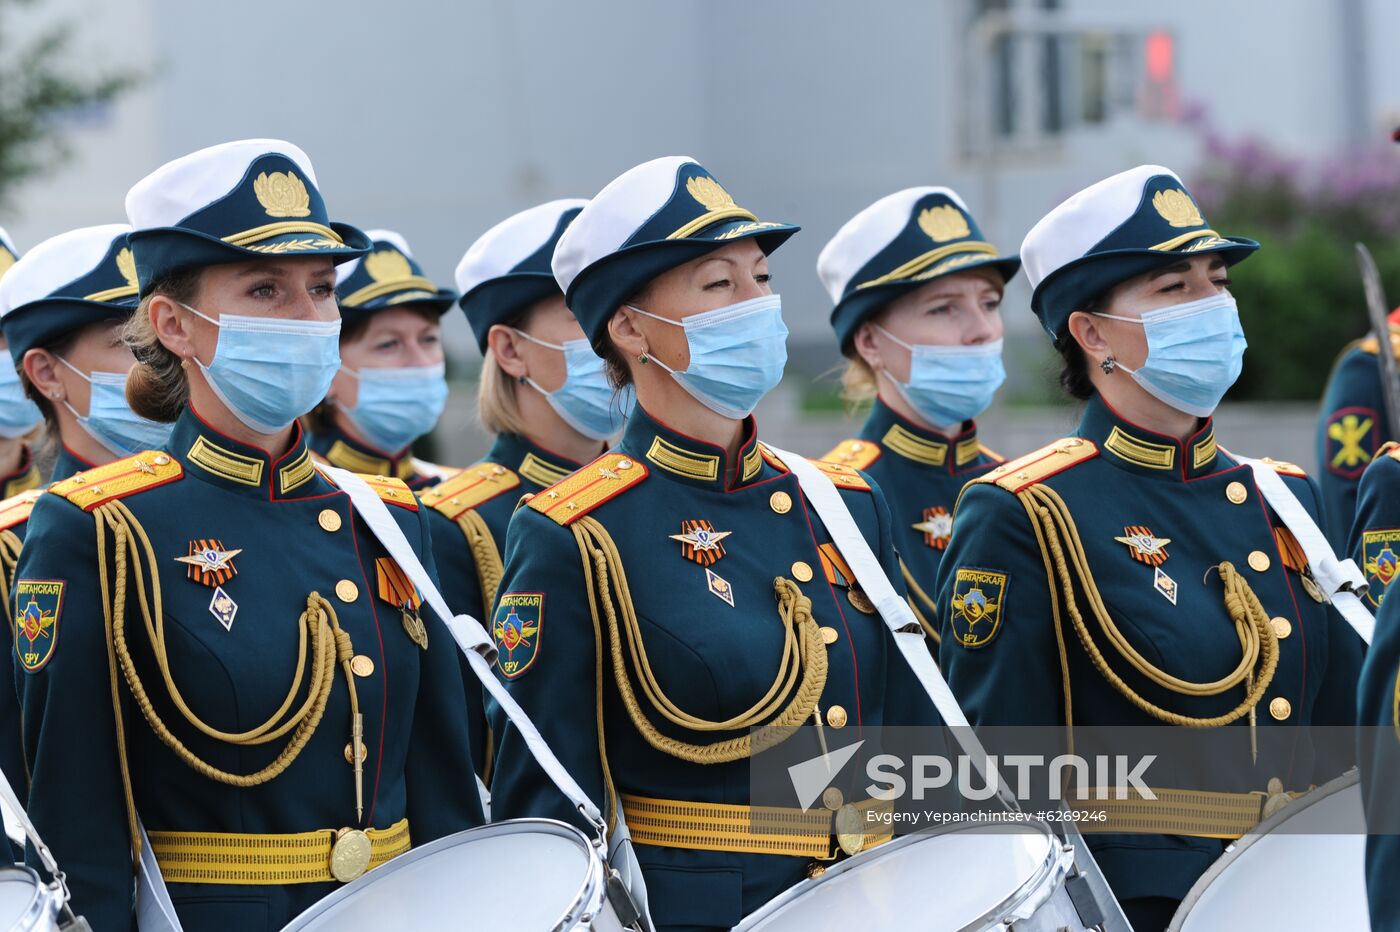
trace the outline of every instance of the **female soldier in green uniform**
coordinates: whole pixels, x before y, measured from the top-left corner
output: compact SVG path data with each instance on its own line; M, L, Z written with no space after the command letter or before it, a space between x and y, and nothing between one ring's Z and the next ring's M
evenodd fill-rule
M362 259L353 259L337 268L337 297L342 319L340 350L342 363L324 403L308 417L311 450L335 466L366 475L391 476L404 480L415 491L429 487L454 472L413 458L411 444L435 428L448 396L439 320L458 298L454 290L437 288L424 274L402 236L390 230L370 230L371 252Z
M1293 792L1327 777L1306 739L1289 759L1253 758L1258 729L1272 725L1353 724L1361 641L1325 604L1294 536L1263 500L1252 471L1218 446L1210 416L1240 371L1245 342L1229 287L1228 268L1258 248L1251 240L1223 237L1210 228L1177 176L1160 166L1142 166L1092 185L1052 211L1027 235L1020 254L1033 286L1032 307L1066 361L1061 383L1086 406L1076 434L997 468L967 486L955 513L954 532L938 576L942 669L974 724L1237 726L1236 754L1210 763L1220 782L1185 800L1160 787L1159 799L1108 812L1089 843L1138 930L1162 928L1190 887L1225 847ZM1295 466L1279 463L1272 467L1317 520L1316 486Z
M461 305L483 356L478 393L478 412L482 426L496 438L484 458L422 496L431 513L434 547L447 601L484 620L490 617L500 579L507 524L520 498L557 482L603 451L605 439L616 434L631 407L631 392L615 393L568 307L548 265L556 242L587 201L563 198L533 207L499 222L471 245L455 270ZM474 717L474 757L489 783L492 743L485 719ZM480 708L479 689L467 684L476 708Z
M12 376L8 371L0 370L0 499L7 499L22 492L38 488L41 483L41 476L33 454L27 441L43 420L42 415L26 394L17 374ZM0 227L0 282L18 261L19 253L5 230Z
M830 319L848 364L842 378L847 403L874 403L858 437L843 442L822 458L866 471L886 494L895 520L895 540L911 607L936 646L938 633L931 591L951 533L953 507L964 484L1002 461L979 442L975 418L985 409L1004 380L1000 305L1005 283L1020 267L1018 258L998 256L955 191L941 187L915 187L886 196L857 214L840 229L818 256L817 272L836 305Z
M0 283L0 323L22 388L42 415L58 452L50 481L62 481L83 470L162 444L170 426L143 419L130 410L124 395L126 375L135 362L119 331L136 306L137 290L134 265L125 241L130 226L113 224L70 231L40 243L15 265ZM36 488L0 501L0 580L7 618L14 619L9 593L33 505L42 493ZM29 778L21 750L13 664L0 664L0 766L23 800ZM6 648L13 644L14 629L7 625Z
M612 819L624 813L648 889L652 917L660 929L724 929L834 856L833 825L856 823L844 850L857 850L878 840L862 833L862 812L879 804L831 786L814 813L789 813L813 830L779 837L750 829L751 727L814 724L829 748L853 743L862 729L885 723L920 724L937 721L932 708L791 472L759 442L751 411L782 376L787 330L769 280L767 255L796 231L791 225L759 221L692 158L670 157L647 162L621 175L588 203L559 241L551 265L568 304L617 385L634 384L638 403L616 448L528 500L510 522L501 590L490 626L499 650L498 671L569 770ZM532 763L513 728L499 737L492 811L505 816L573 816ZM854 469L824 464L887 573L898 579L888 512L878 491Z
M355 228L330 222L306 155L285 141L249 140L208 148L169 163L138 183L126 197L141 304L126 335L139 363L128 379L127 395L137 414L174 425L167 444L58 482L35 505L14 591L24 745L32 776L29 813L67 872L75 909L104 931L132 928L133 866L142 822L184 928L206 930L276 930L322 895L409 847L479 823L456 646L443 624L419 613L419 595L338 490L316 470L297 420L323 398L339 363L333 264L365 253L370 241ZM432 553L425 513L402 480L369 478L429 571Z

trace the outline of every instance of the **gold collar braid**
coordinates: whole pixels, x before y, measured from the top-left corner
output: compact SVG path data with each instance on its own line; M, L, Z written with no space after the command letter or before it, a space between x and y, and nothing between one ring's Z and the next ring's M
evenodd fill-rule
M1252 748L1256 748L1255 708L1273 678L1279 658L1279 644L1267 614L1245 579L1226 561L1216 566L1224 585L1224 602L1242 647L1242 657L1232 673L1214 682L1197 683L1174 676L1153 665L1134 648L1111 618L1094 581L1082 543L1067 505L1055 491L1040 484L1017 493L1033 525L1044 561L1061 660L1067 728L1073 725L1069 674L1059 607L1061 596L1077 636L1094 665L1110 684L1135 706L1162 722L1189 727L1215 727L1230 724L1247 713L1250 718ZM1189 696L1216 696L1243 684L1247 687L1245 698L1228 713L1207 717L1188 716L1163 708L1138 693L1111 667L1080 612L1075 598L1071 567L1088 600L1090 611L1111 647L1134 669L1152 682L1172 692Z
M792 736L794 729L814 715L827 678L826 648L811 612L811 602L792 581L778 576L774 581L779 617L785 632L784 648L775 680L764 695L747 710L724 721L709 721L685 712L666 695L650 667L620 556L606 529L595 519L586 516L571 524L581 555L590 607L596 624L600 605L607 624L613 671L624 706L637 729L653 748L691 763L714 764L745 759ZM672 724L692 731L707 732L758 728L759 732L702 744L682 741L659 732L638 701L628 669L629 662L649 706Z
M363 722L350 663L355 653L349 635L341 629L333 606L315 591L308 596L306 610L300 615L297 673L279 709L261 725L240 733L224 732L205 723L188 706L172 677L164 632L165 618L154 550L143 527L125 504L117 499L95 509L99 584L101 588L118 748L134 850L139 848L117 677L118 669L152 731L188 766L212 780L241 788L264 784L282 774L305 748L324 715L333 685L335 663L341 664L349 691L353 764L355 769L357 821L363 813ZM168 695L187 723L205 735L228 744L246 746L266 744L294 732L272 763L251 774L235 774L219 769L196 755L171 731L156 710L136 669L125 633L129 575L133 579L147 636ZM306 673L308 640L311 656L308 696L294 714L288 716ZM114 554L114 566L108 570L108 537Z

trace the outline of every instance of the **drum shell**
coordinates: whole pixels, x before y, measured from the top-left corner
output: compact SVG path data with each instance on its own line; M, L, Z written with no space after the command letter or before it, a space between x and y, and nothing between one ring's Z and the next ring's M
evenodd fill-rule
M20 865L8 865L0 868L0 928L12 932L55 932L58 928L58 917L63 905L62 893L57 887L45 885L34 870Z
M530 929L591 930L598 932L623 932L606 894L606 866L585 835L572 827L552 820L522 819L491 824L441 838L403 854L327 896L290 922L282 932L381 932L385 928L443 928L445 921L478 932L523 932Z

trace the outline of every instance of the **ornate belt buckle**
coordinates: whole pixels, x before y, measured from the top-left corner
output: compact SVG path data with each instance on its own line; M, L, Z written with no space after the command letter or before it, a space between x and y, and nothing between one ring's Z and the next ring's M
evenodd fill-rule
M330 871L335 880L345 883L355 880L367 871L371 858L371 843L367 833L359 829L343 828L338 832L330 853Z

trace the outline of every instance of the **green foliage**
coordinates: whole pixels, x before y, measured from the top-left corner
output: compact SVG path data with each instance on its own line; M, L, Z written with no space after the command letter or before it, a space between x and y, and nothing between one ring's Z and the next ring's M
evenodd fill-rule
M1231 400L1315 400L1320 398L1334 358L1345 344L1370 330L1353 244L1364 241L1374 255L1391 302L1400 299L1400 159L1393 147L1353 152L1314 164L1285 160L1259 143L1228 144L1208 135L1206 164L1191 188L1213 227L1224 235L1241 235L1258 240L1263 248L1230 273L1249 345L1243 374L1230 393Z
M73 68L70 51L75 26L65 21L36 30L32 36L17 40L5 20L13 17L15 7L31 5L32 0L0 0L0 205L7 204L20 183L54 168L70 154L61 134L60 117L80 109L108 103L139 80L136 72L128 70L81 74Z

